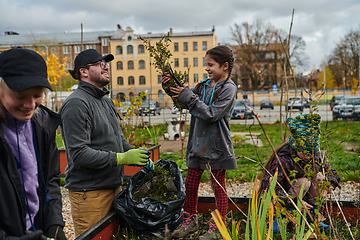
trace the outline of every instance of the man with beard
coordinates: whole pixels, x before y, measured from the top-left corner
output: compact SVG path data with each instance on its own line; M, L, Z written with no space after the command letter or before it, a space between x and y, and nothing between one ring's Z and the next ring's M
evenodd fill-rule
M93 49L89 49L79 53L74 62L74 70L69 71L72 77L79 80L78 88L66 99L60 110L62 135L65 144L68 164L66 168L65 188L69 189L69 196L76 237L103 218L109 211L122 183L123 177L123 165L133 164L143 166L147 164L151 167L153 163L149 157L150 152L142 149L135 149L125 140L120 127L117 111L112 100L106 96L110 92L104 87L110 83L110 63L115 57L111 54L103 56Z

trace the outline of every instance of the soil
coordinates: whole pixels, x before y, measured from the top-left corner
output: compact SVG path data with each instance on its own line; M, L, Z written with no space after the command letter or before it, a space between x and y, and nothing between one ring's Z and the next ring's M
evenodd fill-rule
M158 165L154 170L147 175L145 185L141 186L139 190L133 194L133 199L138 202L145 197L151 197L161 202L169 202L178 199L177 196L178 191L174 183L174 178L171 174L170 171Z

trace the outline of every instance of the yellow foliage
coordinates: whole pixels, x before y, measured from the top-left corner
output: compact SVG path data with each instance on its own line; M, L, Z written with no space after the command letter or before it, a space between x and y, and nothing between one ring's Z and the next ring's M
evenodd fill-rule
M325 70L325 88L333 88L338 87L336 83L335 79L330 68L326 67ZM318 76L317 83L317 88L323 88L324 80L324 71L321 71Z
M359 84L359 80L358 80L354 78L353 78L351 82L351 88L352 86L351 94L352 96L356 96L357 94L357 92Z
M66 64L67 58L63 58L62 61L64 63L60 63L58 56L57 56L54 54L45 55L47 54L45 53L42 54L38 52L45 60L47 67L48 78L51 85L56 85L59 79L61 79L67 74L66 69Z

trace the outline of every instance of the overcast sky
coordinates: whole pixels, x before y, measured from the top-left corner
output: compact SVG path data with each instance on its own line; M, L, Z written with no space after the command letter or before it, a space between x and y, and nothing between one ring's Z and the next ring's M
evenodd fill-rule
M309 57L309 68L304 71L319 68L324 57L330 53L343 36L353 29L359 29L360 17L360 0L354 0L0 0L0 34L3 35L5 31L14 31L21 34L61 32L78 32L83 22L84 31L115 30L118 23L125 29L128 25L133 29L135 34L167 32L172 27L174 32L196 31L211 30L214 25L215 27L219 43L231 43L231 26L245 22L252 23L257 19L268 22L277 28L289 32L292 10L295 9L294 22L291 34L300 36L306 41L306 53Z

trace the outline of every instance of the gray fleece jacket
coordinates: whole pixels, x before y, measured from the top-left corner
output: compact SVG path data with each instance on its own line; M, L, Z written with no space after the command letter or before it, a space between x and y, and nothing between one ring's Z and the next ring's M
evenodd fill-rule
M191 115L191 119L188 143L186 156L187 166L191 168L199 167L206 170L206 164L210 163L212 170L225 169L236 169L237 166L230 134L230 127L229 125L230 117L234 107L237 88L233 81L229 79L226 83L223 81L214 86L210 86L210 79L204 79L199 89L200 95L195 94L192 90L187 87L179 94L178 101L185 103L188 108ZM214 93L219 87L221 89L218 95L218 101L215 100Z
M115 106L110 98L105 96L109 92L105 89L101 90L93 85L83 81L79 81L78 87L64 102L60 110L62 136L65 144L68 164L66 168L65 187L70 190L75 191L86 191L110 188L116 188L122 184L123 172L123 166L116 166L116 153L121 153L133 148L124 138L119 123L119 121Z

